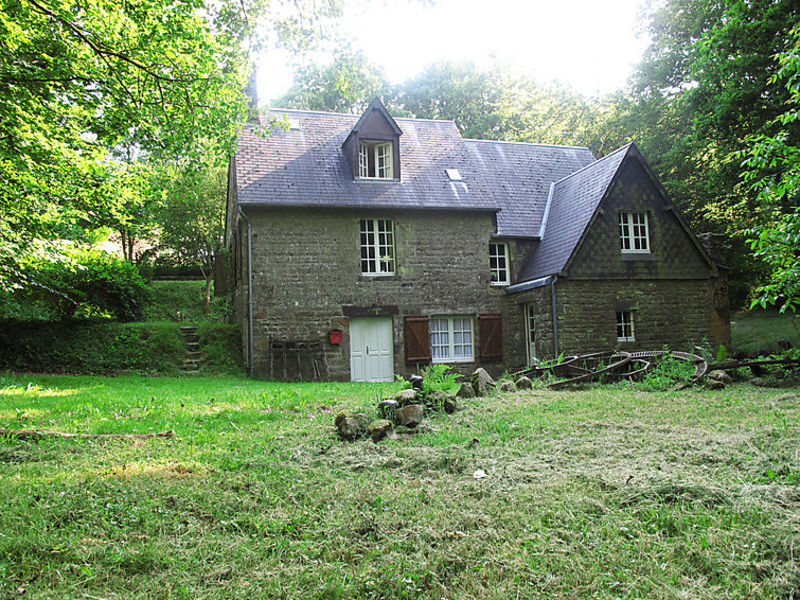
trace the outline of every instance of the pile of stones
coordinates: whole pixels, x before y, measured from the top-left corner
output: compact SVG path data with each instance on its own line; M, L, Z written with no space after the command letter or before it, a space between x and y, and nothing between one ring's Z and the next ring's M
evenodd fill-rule
M395 427L413 429L423 422L426 411L443 411L450 414L462 408L461 400L489 395L496 389L502 392L514 392L520 389L531 389L532 383L528 377L522 377L516 383L505 378L497 382L481 367L471 374L469 382L463 383L456 394L438 390L423 392L423 378L417 374L408 379L412 387L398 391L393 398L383 400L377 404L379 418L373 421L363 412L342 411L336 416L335 423L338 434L342 439L351 441L367 436L376 442L388 436L393 436Z

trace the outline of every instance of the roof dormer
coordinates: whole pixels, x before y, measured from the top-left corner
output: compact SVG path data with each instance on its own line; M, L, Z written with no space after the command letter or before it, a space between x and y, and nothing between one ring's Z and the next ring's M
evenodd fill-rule
M400 181L401 169L399 146L399 139L402 131L383 105L379 98L375 97L350 132L342 145L344 151L352 167L354 180L371 181Z

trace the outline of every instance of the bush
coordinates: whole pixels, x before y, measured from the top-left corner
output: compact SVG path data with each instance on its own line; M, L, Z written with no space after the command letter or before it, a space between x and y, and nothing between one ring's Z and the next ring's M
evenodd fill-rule
M6 318L57 320L80 318L114 318L123 322L141 320L147 296L147 285L135 266L119 258L97 250L65 248L59 256L49 255L32 260L25 265L29 285L13 294L5 296L0 303L0 314Z
M124 324L109 322L68 321L52 323L5 321L0 324L0 368L5 369L38 372L88 374L108 374L132 372L138 373L171 375L178 374L185 355L185 343L176 324L162 323L144 324Z
M144 319L148 321L175 321L178 311L188 323L204 321L212 321L223 322L227 320L228 303L227 298L220 298L212 297L208 314L203 313L205 281L152 281L149 287L149 298L144 308Z

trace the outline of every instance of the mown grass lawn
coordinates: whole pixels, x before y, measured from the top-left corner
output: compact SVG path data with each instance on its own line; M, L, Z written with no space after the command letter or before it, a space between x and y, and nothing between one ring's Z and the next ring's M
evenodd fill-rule
M642 392L623 387L557 392L541 390L469 401L466 409L450 416L434 416L418 432L387 441L343 443L336 438L332 422L338 409L370 405L396 388L395 384L275 384L236 378L36 377L0 375L0 427L45 428L69 432L144 432L175 429L174 439L0 441L0 598L367 598L381 599L649 598L799 598L800 590L800 401L797 390L755 388L742 383L722 391ZM473 478L479 468L489 477Z

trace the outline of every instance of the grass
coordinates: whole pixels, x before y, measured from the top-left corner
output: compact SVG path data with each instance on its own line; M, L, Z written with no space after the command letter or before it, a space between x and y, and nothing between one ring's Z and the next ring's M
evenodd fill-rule
M731 322L732 345L735 351L744 353L750 356L756 356L760 354L767 354L779 351L778 342L782 340L788 341L796 348L800 348L800 315L790 314L781 314L775 310L765 310L756 308L750 311L736 313L732 315Z
M800 398L796 392L737 385L722 391L644 392L622 386L562 392L540 391L470 401L466 409L450 416L434 416L420 431L380 443L338 441L332 423L337 410L371 405L397 388L397 384L274 384L238 378L36 377L0 375L0 426L48 428L76 432L142 432L176 429L178 438L140 441L50 439L37 442L0 439L0 598L343 598L397 599L614 598L800 598ZM478 468L490 475L482 480L472 477Z
M217 298L212 295L208 314L203 313L205 281L195 280L184 280L169 281L153 280L149 285L150 297L144 311L145 321L176 321L178 312L182 313L185 324L191 325L209 321L225 322L227 314L227 298Z

